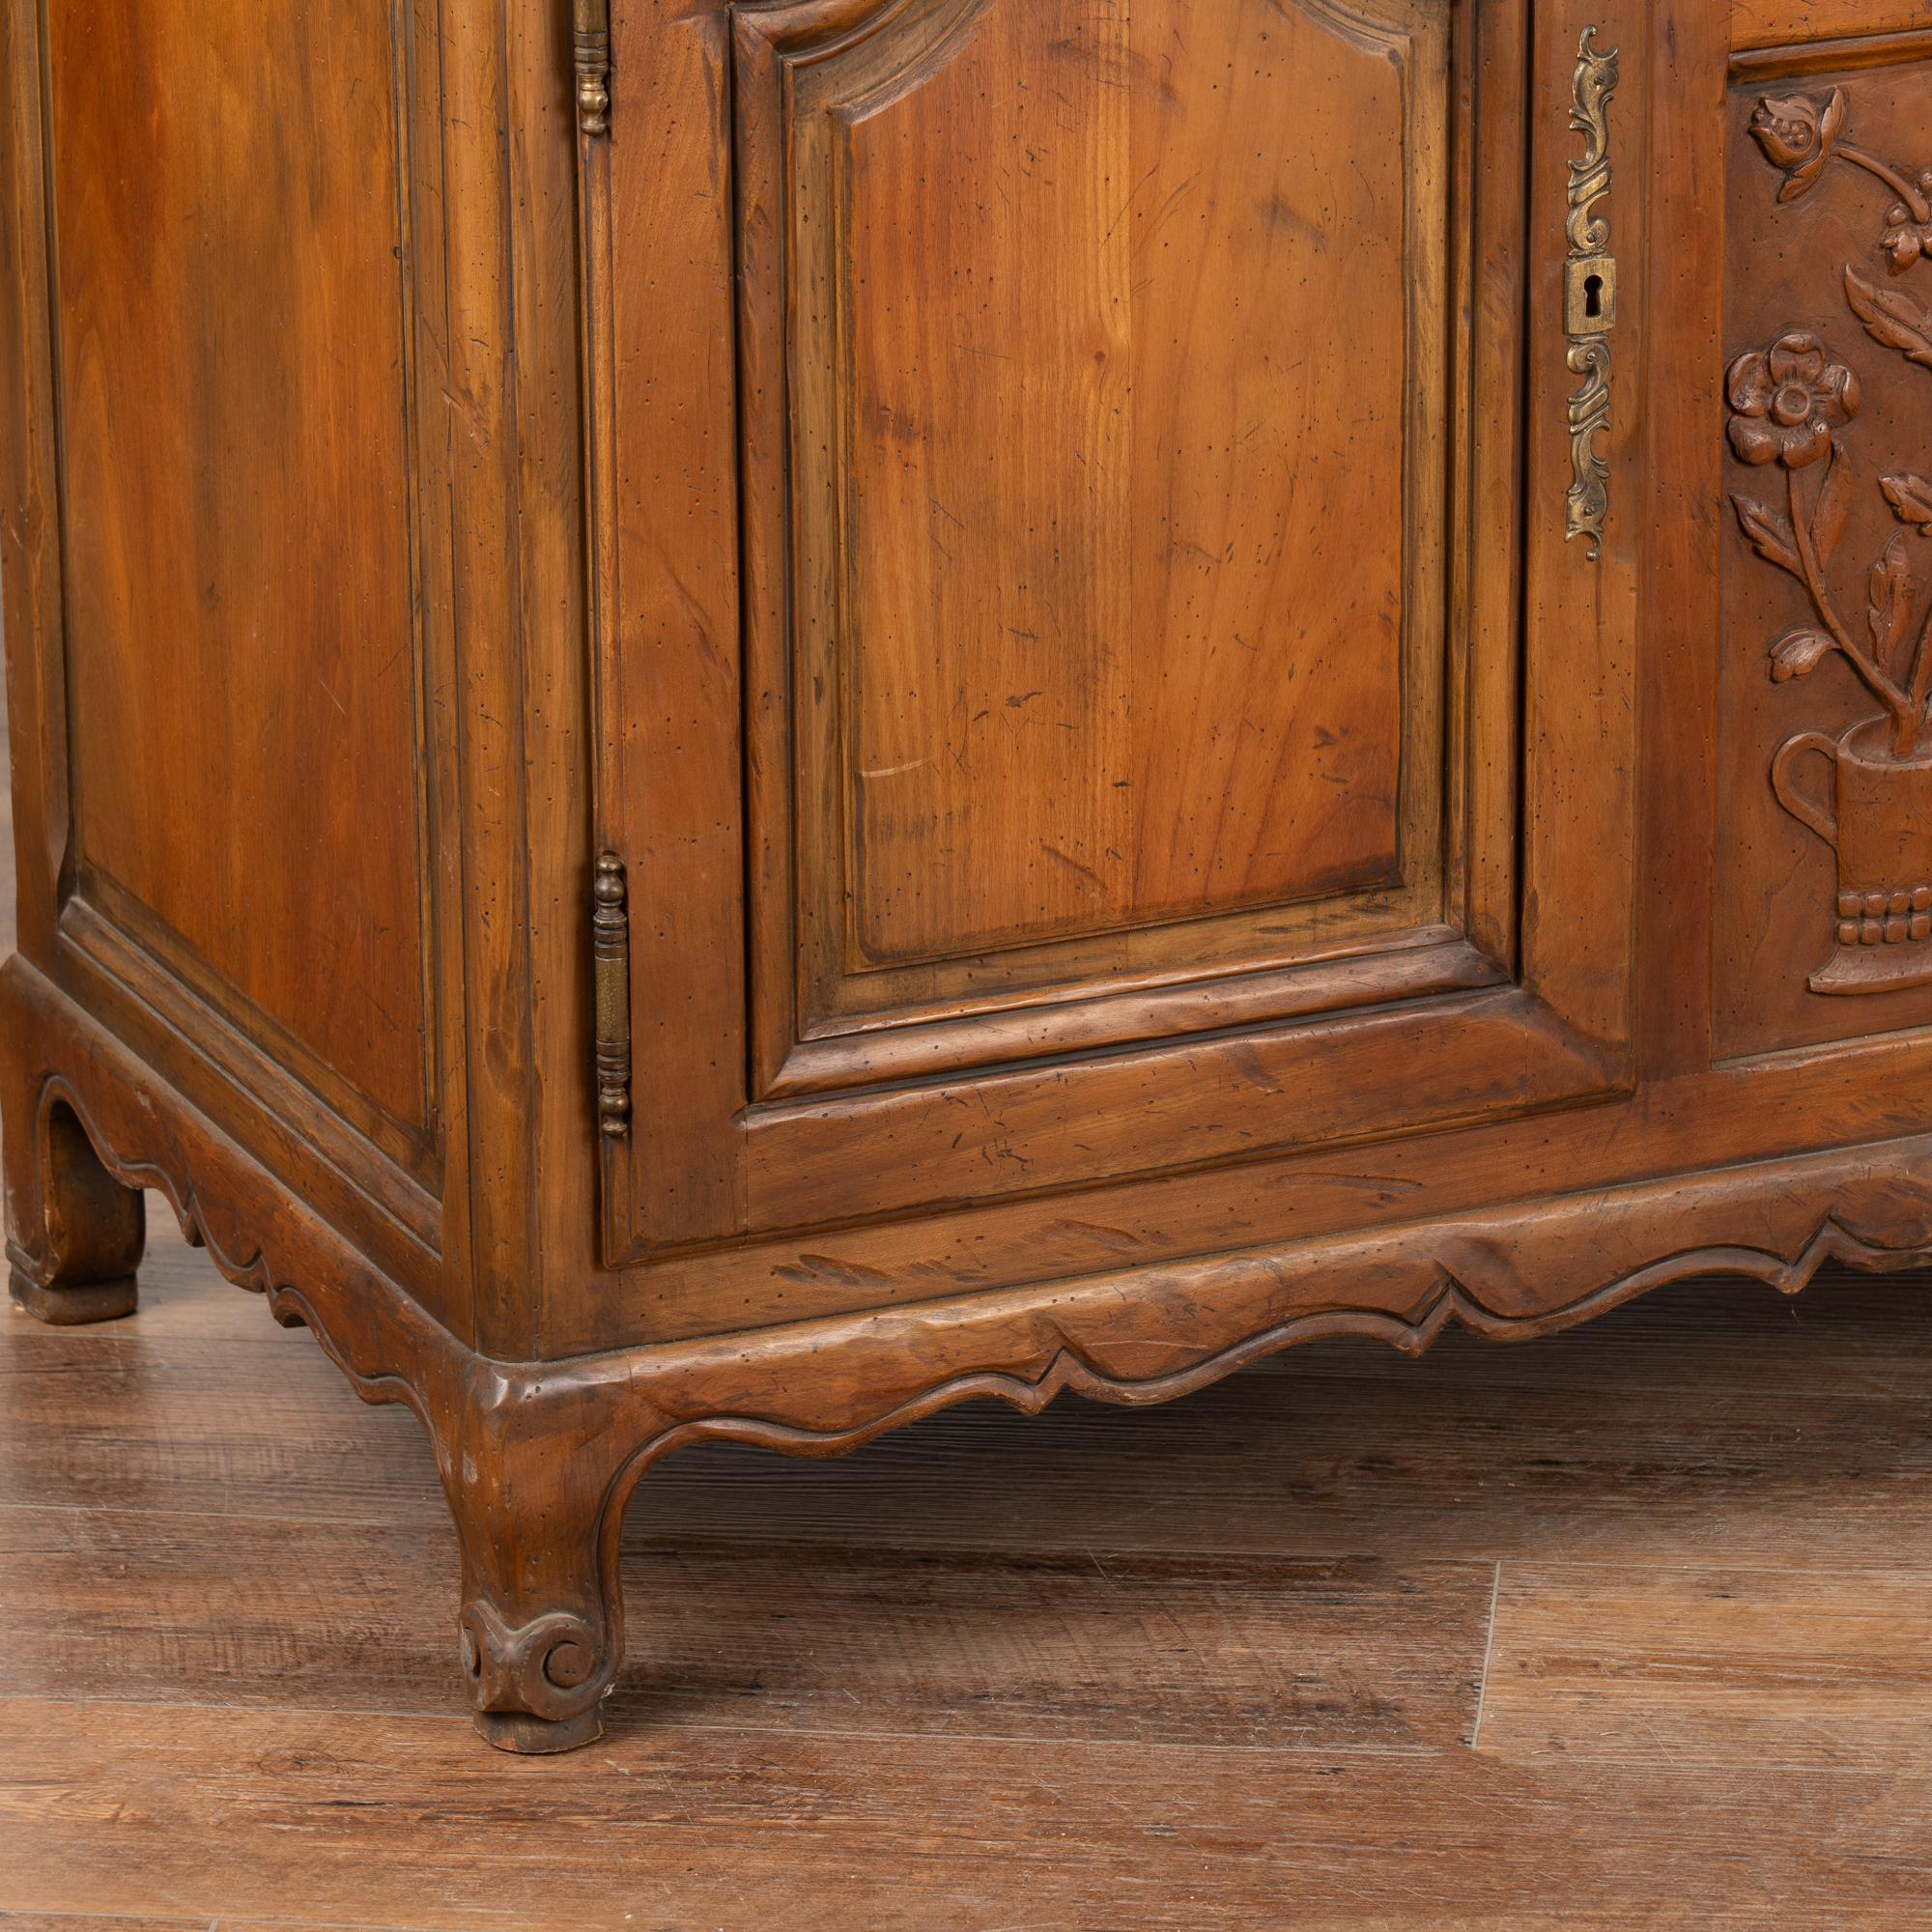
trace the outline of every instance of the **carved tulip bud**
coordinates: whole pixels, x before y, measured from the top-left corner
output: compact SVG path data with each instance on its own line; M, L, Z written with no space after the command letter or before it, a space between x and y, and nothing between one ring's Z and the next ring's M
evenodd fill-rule
M1818 179L1843 135L1848 107L1843 90L1835 88L1822 99L1803 94L1763 98L1753 115L1750 129L1769 160L1786 176L1778 199L1788 202L1808 190Z
M1883 476L1881 486L1887 500L1901 524L1916 529L1921 537L1932 537L1932 484L1918 474L1909 472Z
M1881 244L1889 256L1895 272L1902 272L1923 257L1927 242L1926 231L1913 220L1911 211L1903 204L1894 204L1888 215L1888 224Z

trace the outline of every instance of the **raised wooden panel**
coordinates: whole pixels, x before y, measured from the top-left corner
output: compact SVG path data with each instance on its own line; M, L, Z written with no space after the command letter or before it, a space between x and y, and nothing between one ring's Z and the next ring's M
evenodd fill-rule
M1750 1054L1932 1022L1932 734L1922 724L1932 671L1932 488L1925 451L1932 423L1932 73L1923 63L1927 35L1833 48L1829 67L1804 47L1740 61L1731 89L1724 352L1729 363L1724 415L1710 431L1723 440L1726 491L1715 958L1717 1044L1722 1054Z
M796 112L831 149L824 199L801 184L795 241L833 236L831 274L798 331L803 454L824 443L836 522L808 535L844 552L827 664L846 709L842 782L856 963L951 956L1029 937L1330 894L1397 877L1405 564L1435 550L1435 492L1405 501L1411 309L1440 309L1442 198L1409 223L1412 170L1441 171L1440 144L1405 140L1412 40L1248 0L1178 38L1171 7L1077 0L1044 8L995 3L936 35L902 14L848 58L810 68ZM1440 320L1430 340L1417 389L1440 391ZM1425 86L1432 124L1441 116L1440 25ZM1122 87L1124 74L1159 69L1159 86Z
M404 66L389 0L317 8L299 0L149 0L103 9L87 0L49 0L50 151L66 581L66 640L79 890L151 956L309 1081L415 1131L431 1121L422 864L421 675L412 539L406 167L398 137Z
M743 329L755 356L746 393L753 579L781 591L753 645L789 703L765 718L761 754L793 778L754 835L775 855L753 995L770 1012L769 1089L793 1041L1119 983L1326 958L1395 938L1435 944L1457 923L1444 890L1443 803L1461 754L1445 737L1447 499L1451 409L1451 9L1420 0L1385 0L1366 17L1315 1L1242 0L1203 19L1181 6L935 4L738 11Z

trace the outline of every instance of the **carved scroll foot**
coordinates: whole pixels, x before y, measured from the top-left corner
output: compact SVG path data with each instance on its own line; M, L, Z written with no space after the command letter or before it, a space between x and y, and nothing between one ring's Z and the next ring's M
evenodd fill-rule
M479 1733L496 1747L521 1753L555 1753L590 1743L602 1734L601 1708L623 1658L622 1605L615 1552L621 1505L596 1454L574 1453L568 1435L522 1435L519 1417L486 1409L477 1427L459 1422L468 1440L451 1444L444 1476L463 1548L464 1584L459 1625L461 1659Z
M497 1748L524 1754L555 1754L594 1741L603 1733L601 1705L616 1662L602 1628L567 1612L543 1615L511 1630L491 1599L477 1595L467 1600L460 1622L465 1668L476 1705L472 1719L481 1737Z
M59 1103L37 1107L34 1095L10 1077L0 1097L0 1123L4 1123L10 1288L13 1299L34 1318L53 1325L81 1325L128 1316L137 1304L137 1271L144 1251L146 1227L143 1196L116 1179L103 1165L71 1109Z

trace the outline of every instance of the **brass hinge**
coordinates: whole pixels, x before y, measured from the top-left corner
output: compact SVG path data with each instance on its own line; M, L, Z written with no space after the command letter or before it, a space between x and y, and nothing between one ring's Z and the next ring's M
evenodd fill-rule
M574 0L574 39L580 132L586 136L602 136L609 132L611 102L611 43L609 0Z
M630 930L627 879L624 864L614 853L601 854L595 867L591 927L594 984L595 1033L595 1065L598 1120L604 1136L623 1139L630 1132L632 1063L630 1016Z

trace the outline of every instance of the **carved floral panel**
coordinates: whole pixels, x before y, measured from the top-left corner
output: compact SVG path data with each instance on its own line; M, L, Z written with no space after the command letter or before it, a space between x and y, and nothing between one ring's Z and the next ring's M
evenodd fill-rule
M1734 91L1726 262L1725 490L1735 526L1725 540L1716 985L1719 1050L1747 1053L1932 1020L1932 87L1917 66L1753 82Z

